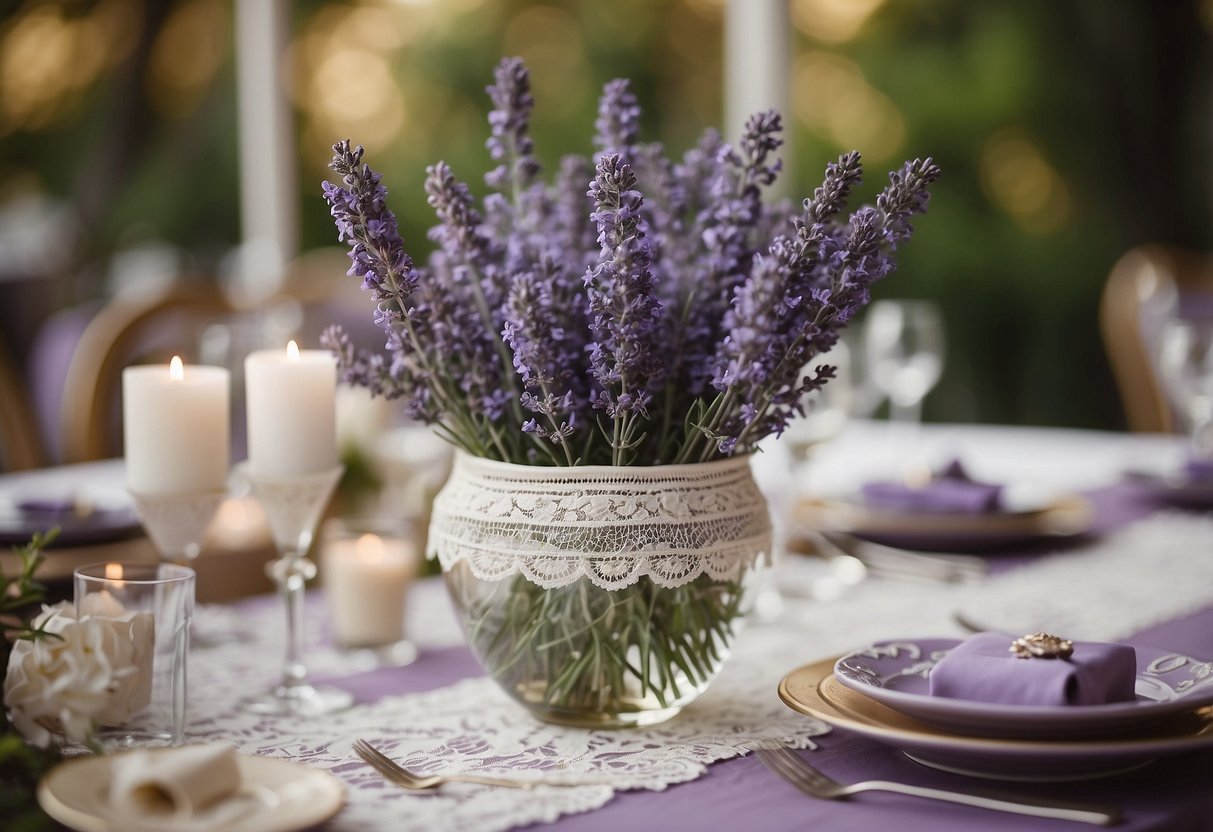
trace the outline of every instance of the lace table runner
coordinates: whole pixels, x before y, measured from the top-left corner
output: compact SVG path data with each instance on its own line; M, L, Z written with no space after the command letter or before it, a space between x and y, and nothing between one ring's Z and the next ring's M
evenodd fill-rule
M832 602L799 599L822 574L822 563L800 558L779 567L785 607L777 622L753 622L741 635L725 670L710 690L675 719L656 727L613 731L587 731L547 725L533 719L482 676L421 694L392 695L322 720L296 720L246 715L235 706L241 697L272 684L279 654L273 636L281 631L277 608L260 610L243 622L253 640L193 651L191 657L190 735L231 741L246 752L293 759L334 771L348 786L348 805L329 827L334 830L471 828L493 832L601 807L620 789L661 789L699 777L710 763L744 754L749 743L773 736L806 748L827 727L792 713L776 697L777 682L793 667L882 638L964 634L953 615L978 603L994 625L1012 625L994 613L1032 609L1066 634L1121 634L1213 602L1213 520L1167 515L1150 518L1079 553L1057 556L994 579L977 588L868 580ZM407 766L426 772L463 771L589 780L603 785L541 788L533 792L455 785L421 796L387 785L351 753L351 743L364 737ZM357 672L356 662L318 643L324 630L320 603L311 604L309 665L317 675L340 676ZM430 611L413 629L421 645L451 643L454 625L437 585L420 600ZM1052 586L1055 611L1067 617L1055 620L1039 601ZM1064 587L1080 585L1083 594L1067 596Z

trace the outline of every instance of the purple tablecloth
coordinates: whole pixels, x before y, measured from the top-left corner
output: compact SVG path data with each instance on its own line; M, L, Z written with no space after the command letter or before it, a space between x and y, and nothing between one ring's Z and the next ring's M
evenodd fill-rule
M602 809L534 827L583 832L616 832L634 829L661 829L665 832L756 829L772 832L812 829L872 832L927 830L934 832L970 832L974 830L1072 830L1084 827L1071 822L1041 820L890 794L866 794L846 802L816 800L806 796L772 774L752 755L712 765L702 778L658 792L623 792ZM1123 808L1126 820L1116 828L1127 832L1213 830L1213 752L1199 752L1163 759L1135 772L1096 780L1049 784L1004 784L998 787L1040 796L1114 804ZM819 750L803 752L812 762L837 780L886 779L957 790L998 784L928 769L885 746L838 729L819 739ZM423 653L413 666L327 680L354 693L360 701L372 701L384 695L430 690L482 672L464 647ZM1138 634L1130 642L1161 647L1199 657L1213 657L1213 606L1196 614ZM1092 495L1097 509L1096 532L1106 532L1157 509L1131 488L1115 487ZM1008 569L1038 555L1000 556L997 569Z

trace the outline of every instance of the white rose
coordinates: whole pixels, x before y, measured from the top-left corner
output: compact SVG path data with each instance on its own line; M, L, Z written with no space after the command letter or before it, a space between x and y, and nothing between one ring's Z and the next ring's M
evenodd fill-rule
M76 621L70 604L65 602L47 607L32 623L59 637L18 641L12 649L4 685L4 703L10 710L15 728L32 742L45 748L53 732L62 734L73 742L84 743L96 723L112 725L127 721L150 697L150 670L153 645L151 616L145 613L128 613L117 619L86 617Z

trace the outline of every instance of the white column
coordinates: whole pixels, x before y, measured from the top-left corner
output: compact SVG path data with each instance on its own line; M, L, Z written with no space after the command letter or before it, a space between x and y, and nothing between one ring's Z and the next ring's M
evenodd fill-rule
M734 141L740 136L746 120L754 112L774 108L783 116L785 128L785 143L790 135L791 115L790 87L791 67L791 32L789 0L728 0L726 6L724 39L725 61L724 117L723 132L727 140ZM775 196L785 193L791 172L789 168L792 155L784 144L784 171L771 193Z
M272 293L280 284L283 267L297 255L299 230L296 149L291 110L286 91L282 64L289 36L290 0L235 0L237 83L242 236L241 280L254 296Z

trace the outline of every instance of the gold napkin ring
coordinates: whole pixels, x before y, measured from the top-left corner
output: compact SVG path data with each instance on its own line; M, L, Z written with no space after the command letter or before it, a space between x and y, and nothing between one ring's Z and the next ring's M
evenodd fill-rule
M1068 639L1042 632L1037 632L1015 639L1008 650L1020 658L1041 658L1050 659L1059 658L1064 659L1070 657L1073 652L1073 642Z

